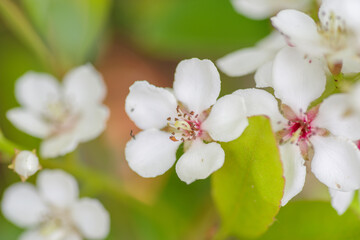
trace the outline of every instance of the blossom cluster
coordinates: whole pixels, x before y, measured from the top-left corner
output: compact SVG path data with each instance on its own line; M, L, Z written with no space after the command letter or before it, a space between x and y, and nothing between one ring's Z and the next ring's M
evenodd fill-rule
M344 212L352 200L353 192L360 188L360 153L359 149L360 129L359 85L342 87L346 74L356 74L360 72L360 38L358 26L359 18L353 11L354 5L360 5L355 1L323 0L319 8L318 19L314 20L302 11L287 8L306 9L311 1L259 1L233 0L235 8L253 18L263 18L276 14L271 20L276 30L254 47L240 50L217 60L217 66L229 76L240 76L255 72L256 89L241 89L218 99L220 88L220 80L215 65L208 60L191 59L182 61L176 68L173 89L158 88L144 81L134 83L126 100L126 110L128 115L142 131L127 143L125 154L131 168L143 177L153 177L163 174L176 162L176 154L179 147L183 143L183 153L176 164L176 171L180 179L188 184L198 179L204 179L223 165L226 154L218 143L232 141L240 136L248 125L247 118L252 116L263 115L270 119L274 133L277 137L278 145L284 170L285 186L282 206L301 191L304 186L307 168L330 190L333 206L340 214ZM333 80L337 88L334 94L326 97L325 89ZM259 88L273 88L275 97L267 91Z

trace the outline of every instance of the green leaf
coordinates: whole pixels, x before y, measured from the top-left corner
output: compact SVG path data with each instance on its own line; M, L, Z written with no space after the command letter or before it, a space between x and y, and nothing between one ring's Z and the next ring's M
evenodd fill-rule
M22 0L23 5L31 20L42 37L59 59L65 68L68 68L88 61L96 46L96 42L104 31L104 26L108 16L111 4L111 0L28 0Z
M265 235L260 238L262 240L289 240L287 239L296 240L345 240L353 240L360 239L360 220L358 215L353 212L351 208L343 215L339 216L329 203L323 202L304 202L292 202L283 207L280 212L275 223Z
M268 21L254 21L246 18L237 13L233 8L230 1L208 0L159 0L155 2L150 0L139 0L135 1L116 1L117 12L116 17L122 29L126 27L131 34L132 38L142 47L153 54L171 58L208 57L220 57L232 51L248 46L252 45L257 41L265 36L270 32L271 26Z
M282 166L274 134L268 119L261 116L249 118L249 125L240 138L234 141L222 144L226 157L224 166L212 176L213 196L222 220L222 224L217 238L224 238L230 235L235 235L239 237L257 237L264 233L273 222L280 208L280 202L283 196L284 182Z

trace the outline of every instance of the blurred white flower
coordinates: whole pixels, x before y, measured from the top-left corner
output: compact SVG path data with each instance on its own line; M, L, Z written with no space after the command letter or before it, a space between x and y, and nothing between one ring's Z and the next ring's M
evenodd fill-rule
M37 188L28 183L18 183L11 186L4 192L1 208L3 213L6 218L18 226L24 228L28 228L28 230L20 236L19 240L80 240L84 238L89 239L103 239L108 235L110 226L110 218L108 212L99 201L95 199L85 198L78 199L78 186L76 181L72 176L61 170L44 170L38 174L37 183Z
M294 9L305 10L309 9L314 0L231 0L234 7L239 13L250 18L255 19L265 19L270 17L274 15L279 11L285 9L289 9L287 8Z
M255 77L256 87L270 87L272 80L272 70L273 60L280 49L287 45L286 44L282 36L277 32L273 32L268 36L258 43L253 47L238 50L225 56L217 61L217 65L221 71L228 75L232 77L237 77L245 75L256 72Z
M310 62L306 59L295 48L285 48L275 57L273 71L273 85L275 96L282 101L282 115L278 109L278 104L275 98L266 91L255 89L239 90L233 93L244 97L248 116L263 115L270 117L273 129L277 134L280 144L280 152L284 167L285 189L282 205L286 204L289 200L302 190L305 181L306 169L304 165L304 159L311 161L311 170L320 181L332 189L343 191L351 191L360 188L360 152L353 141L360 139L360 122L355 119L350 119L345 122L334 116L339 104L334 96L325 99L320 106L308 110L311 103L321 96L325 88L326 77L320 66L322 62L315 60Z
M352 19L346 16L345 2L350 0L338 1L340 0L324 0L318 12L320 23L318 24L309 16L299 11L290 9L281 11L276 16L271 19L273 24L283 35L288 45L296 47L302 51L306 56L322 58L332 74L336 75L342 72L347 73L360 72L359 41L358 37L354 29L350 26L353 26ZM360 8L356 10L359 12Z
M19 129L33 136L44 139L40 147L40 155L46 158L50 158L64 155L74 150L80 142L88 141L95 138L100 135L105 128L109 113L108 109L102 102L106 94L106 87L99 73L94 69L92 65L88 64L77 68L69 72L64 79L62 87L57 80L50 75L42 73L29 72L24 75L16 82L15 91L16 97L22 107L9 110L7 114L8 119Z
M225 155L221 145L213 141L221 141L225 142L233 140L240 136L248 124L242 97L234 95L228 95L217 100L220 92L220 79L218 71L212 62L208 60L194 59L181 61L176 70L173 91L151 85L145 81L135 82L130 88L130 92L126 100L126 111L129 116L142 131L127 143L125 153L129 166L142 177L154 177L164 173L176 162L176 151L183 141L185 153L181 156L176 165L176 171L180 179L189 184L198 179L204 179L223 166Z
M26 179L34 174L39 170L41 169L41 167L39 163L39 160L35 152L36 151L26 151L28 150L20 151L16 150L15 155L15 156L12 162L9 166L9 168L14 170L20 177L22 181L26 181Z

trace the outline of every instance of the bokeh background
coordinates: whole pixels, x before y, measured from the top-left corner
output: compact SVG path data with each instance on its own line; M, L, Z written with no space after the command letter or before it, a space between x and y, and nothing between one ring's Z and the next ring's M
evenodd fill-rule
M124 105L129 86L136 80L146 80L158 86L171 87L176 65L183 59L195 57L215 60L233 51L253 45L270 32L272 28L269 20L259 21L250 20L235 12L228 0L0 0L0 128L6 138L28 149L33 149L39 147L39 140L23 133L12 126L5 116L7 110L18 105L14 96L14 83L21 75L30 70L50 73L60 80L67 71L74 67L90 62L101 72L108 87L108 93L105 103L109 106L111 113L107 129L102 136L95 140L81 145L76 152L55 160L43 160L42 166L52 168L62 168L75 176L80 183L81 195L99 198L110 212L112 224L109 239L212 239L220 223L216 210L211 198L210 179L198 181L188 186L177 178L174 168L164 175L153 179L143 179L130 170L124 157L124 147L130 136L131 129L135 134L139 131L126 115ZM240 88L254 87L253 77L230 78L221 73L222 83L222 94L230 93ZM19 181L18 176L6 168L10 157L3 153L1 157L0 174L0 194L12 183ZM328 200L327 189L309 178L307 182L308 186L299 198L309 198L319 200ZM0 216L0 239L15 239L23 231ZM324 211L330 211L336 224L335 211L328 206ZM35 182L36 177L32 177L29 182Z

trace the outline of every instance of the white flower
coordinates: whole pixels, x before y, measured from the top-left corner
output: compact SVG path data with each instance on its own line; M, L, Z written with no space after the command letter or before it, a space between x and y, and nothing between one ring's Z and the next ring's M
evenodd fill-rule
M37 188L28 183L18 183L9 187L4 193L1 207L3 213L6 218L21 228L28 228L28 231L21 235L20 240L80 240L84 238L91 239L103 239L109 234L110 222L109 214L100 202L96 199L84 198L78 199L78 186L76 181L72 176L61 170L44 170L38 174L37 183Z
M271 19L274 26L284 35L285 39L290 46L298 47L306 56L322 58L328 66L330 71L335 75L339 74L341 71L345 73L360 72L359 40L352 26L351 18L346 17L345 4L348 0L341 1L337 0L324 0L319 10L319 17L320 23L318 24L309 16L297 10L284 10L280 12L276 16Z
M37 158L35 151L29 151L23 150L25 151L20 151L16 150L15 156L12 162L9 166L9 168L14 170L20 177L22 181L26 181L26 179L34 174L39 170L41 169L41 165L40 167L38 156Z
M273 61L278 51L286 45L285 41L284 41L282 36L277 32L273 32L268 36L253 47L249 48L242 49L227 55L217 61L217 65L221 71L230 76L235 77L246 75L252 73L256 71L255 77L256 87L267 87L272 86L271 81L272 69Z
M225 156L224 152L219 144L213 141L221 141L225 142L233 140L239 137L248 124L242 97L232 95L224 96L217 101L220 91L220 78L216 68L212 62L208 60L193 59L181 61L176 70L173 91L151 85L145 81L135 82L130 88L130 92L126 100L126 111L129 116L142 131L127 143L125 153L129 166L142 177L154 177L164 173L176 162L176 151L183 141L185 153L181 156L176 165L176 171L180 179L189 184L198 179L204 179L223 165Z
M311 6L312 0L232 0L231 2L236 10L240 13L250 18L255 19L264 19L272 16L281 10L289 8L293 9L306 10Z
M65 76L63 86L61 86L57 80L48 74L41 73L29 72L22 76L17 82L15 88L16 97L22 107L9 110L7 114L8 119L19 129L33 136L44 139L40 147L40 153L42 157L49 158L56 157L70 152L74 150L80 142L88 141L95 138L100 135L105 128L109 113L108 108L101 103L106 95L106 88L101 76L90 64L75 68Z
M345 123L334 117L337 107L337 99L332 96L324 101L320 106L308 109L311 102L319 98L325 89L326 77L320 66L322 63L316 60L310 62L306 59L294 48L283 48L274 60L273 77L273 85L275 96L281 100L283 115L279 113L277 100L266 91L256 89L240 90L233 93L244 97L248 115L266 115L270 117L273 129L279 138L281 156L284 167L284 174L286 179L284 196L282 200L282 205L286 204L291 198L301 191L305 181L306 169L304 165L304 159L311 161L311 170L318 179L330 188L342 191L350 191L360 188L360 153L353 141L360 138L360 125L354 118ZM350 131L349 125L353 127Z

